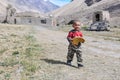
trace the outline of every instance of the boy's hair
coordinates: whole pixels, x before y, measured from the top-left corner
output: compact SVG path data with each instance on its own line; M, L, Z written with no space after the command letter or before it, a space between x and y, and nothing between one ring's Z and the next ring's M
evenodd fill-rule
M69 25L73 24L77 22L81 22L78 20L72 20L67 24Z
M81 22L78 20L74 20L73 19L72 24L75 24L77 22Z

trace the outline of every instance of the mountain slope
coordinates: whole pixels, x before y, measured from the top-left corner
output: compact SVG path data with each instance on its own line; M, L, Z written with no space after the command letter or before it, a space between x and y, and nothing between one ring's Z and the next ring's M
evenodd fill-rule
M69 4L58 9L51 12L51 14L55 15L56 17L59 16L69 15L74 13L81 12L87 10L85 11L90 12L90 10L94 11L95 10L107 10L107 9L111 11L113 11L112 5L113 6L117 6L113 8L115 9L113 10L119 10L120 8L119 9L120 5L119 7L120 1L120 0L108 0L110 1L106 0L103 0L96 3L90 6L86 6L88 5L84 2L87 0L80 0L82 1L76 0L74 1Z
M4 14L3 13L5 14L6 8L5 8L7 5L8 4L6 0L0 0L0 14Z
M87 24L89 24L91 21L92 17L92 13L96 11L102 10L106 10L110 12L111 20L112 22L113 20L113 18L120 20L119 18L114 18L116 17L120 17L120 0L108 0L110 1L106 0L102 0L92 4L91 6L86 6L88 5L84 2L87 0L80 0L82 1L78 0L76 0L71 3L52 12L49 14L53 14L58 20L61 25L61 23L65 24L69 22L70 20L75 19L79 19L82 23ZM111 22L113 25L113 23L119 25L120 25L120 23Z
M21 11L25 11L21 8L25 8L28 12L28 10L34 10L42 12L46 12L45 13L53 10L58 8L60 7L54 4L49 1L39 0L16 0L16 2L14 2L18 5L14 5Z
M0 13L3 13L4 14L6 10L7 5L10 4L14 7L16 8L17 12L31 11L38 12L43 12L44 13L49 12L58 8L60 7L54 4L49 1L39 0L0 0Z
M75 0L70 3L62 7L51 12L48 14L53 14L55 17L60 16L71 14L72 14L79 11L88 7L87 4L84 3L85 0Z

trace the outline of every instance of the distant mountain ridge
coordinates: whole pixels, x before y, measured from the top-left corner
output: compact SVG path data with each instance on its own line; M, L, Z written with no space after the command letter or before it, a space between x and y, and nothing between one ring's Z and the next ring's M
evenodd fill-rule
M48 0L47 1L41 0L16 0L15 4L16 2L17 5L16 6L20 11L24 10L20 7L24 7L28 10L34 10L46 13L47 12L49 12L58 8L60 7L52 3Z
M7 5L10 4L15 8L16 8L17 12L31 11L35 12L39 12L44 13L52 11L58 8L59 8L59 6L54 4L48 0L47 1L41 0L0 0L0 10L1 12L0 13L5 13Z

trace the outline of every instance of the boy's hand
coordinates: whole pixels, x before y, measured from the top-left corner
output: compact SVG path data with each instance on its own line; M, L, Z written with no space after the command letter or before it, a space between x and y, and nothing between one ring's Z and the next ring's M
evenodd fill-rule
M70 40L70 43L74 42L73 41L72 37Z
M73 41L72 37L70 40L71 41Z
M81 38L83 37L77 36L74 38Z
M70 44L73 42L73 39L69 37L67 38Z

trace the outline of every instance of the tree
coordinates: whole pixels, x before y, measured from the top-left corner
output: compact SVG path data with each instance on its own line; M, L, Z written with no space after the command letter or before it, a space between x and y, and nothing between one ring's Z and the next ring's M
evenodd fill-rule
M2 22L5 23L10 23L8 21L8 17L12 17L15 13L16 11L15 7L14 9L11 4L7 4L9 5L6 7L6 16L4 21Z
M11 8L10 13L11 18L13 15L14 17L14 15L16 11L16 9L15 8Z

